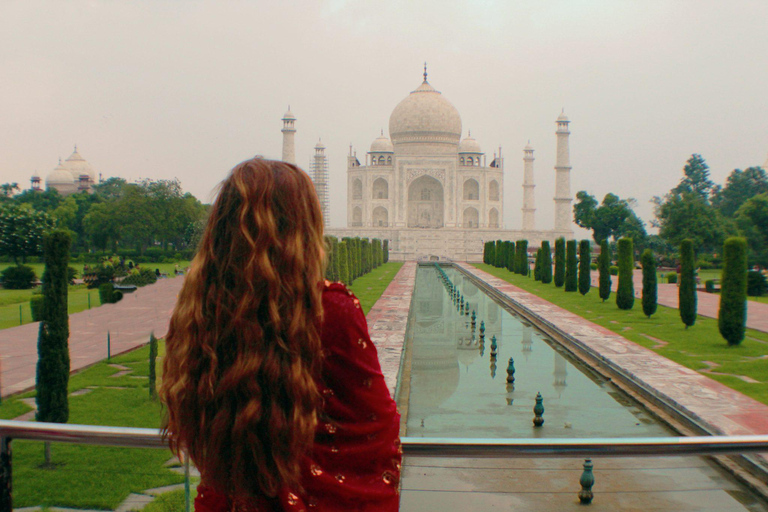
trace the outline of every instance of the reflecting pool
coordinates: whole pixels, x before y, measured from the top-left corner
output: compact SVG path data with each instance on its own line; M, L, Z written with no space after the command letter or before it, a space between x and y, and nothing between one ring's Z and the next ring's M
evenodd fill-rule
M407 436L448 437L553 437L652 437L673 435L608 381L571 359L549 338L522 318L501 307L461 273L451 268L443 268L445 274L463 296L466 304L463 314L455 304L436 267L421 266L417 271L411 328L411 383L407 427ZM543 396L544 424L539 428L533 426L533 410L538 392ZM510 357L514 366L514 385L507 384ZM495 336L498 354L493 357L492 340ZM485 328L484 342L480 336L481 322ZM477 314L474 329L472 325L472 311Z

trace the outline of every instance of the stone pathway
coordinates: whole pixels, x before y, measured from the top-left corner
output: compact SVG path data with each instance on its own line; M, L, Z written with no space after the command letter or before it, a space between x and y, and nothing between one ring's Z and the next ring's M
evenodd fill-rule
M409 312L414 288L417 262L406 262L401 268L366 317L371 338L376 347L384 376L391 394L394 396L403 349Z
M182 277L158 280L155 284L139 289L116 304L107 304L93 309L70 315L70 355L72 372L82 369L107 358L107 334L109 333L112 356L135 348L147 343L151 332L160 338L166 334L170 317L183 281ZM35 383L39 322L16 327L0 330L0 393L3 397L33 388Z
M768 304L748 301L747 327L764 332L768 332ZM714 318L718 317L720 295L697 291L697 311L699 315ZM673 308L678 308L678 285L659 282L657 290L659 304ZM642 290L642 270L635 269L633 275L633 281L635 296L640 299ZM599 287L599 275L597 271L591 271L591 283L593 287ZM618 281L618 276L612 276L612 290L616 292ZM615 299L613 296L608 300Z

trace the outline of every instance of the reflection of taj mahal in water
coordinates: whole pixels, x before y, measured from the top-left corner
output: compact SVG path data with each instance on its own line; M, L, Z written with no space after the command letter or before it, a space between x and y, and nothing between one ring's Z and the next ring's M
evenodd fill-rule
M333 235L370 237L390 240L390 258L396 260L449 258L473 261L482 260L483 241L502 239L528 239L532 247L537 247L542 240L551 240L560 236L572 237L569 150L568 146L569 120L563 113L557 119L557 150L555 204L555 226L553 230L537 230L535 226L534 173L534 151L529 145L524 148L522 230L505 230L502 221L505 204L503 189L505 170L501 149L490 160L470 133L462 140L462 123L458 110L427 82L426 67L423 83L396 106L389 119L389 139L383 132L372 144L362 163L351 149L347 161L347 228L326 230ZM284 117L284 160L293 161L294 116L289 111Z

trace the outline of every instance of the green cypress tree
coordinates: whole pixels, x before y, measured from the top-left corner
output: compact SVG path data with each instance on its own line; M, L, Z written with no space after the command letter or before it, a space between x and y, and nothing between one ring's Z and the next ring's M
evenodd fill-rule
M515 259L515 254L516 246L514 242L510 241L505 241L505 268L512 272L514 271Z
M348 243L350 242L343 241L338 244L339 270L339 279L342 283L349 284L350 280L348 258L349 258Z
M578 287L577 250L576 240L568 240L566 244L565 286L565 291L570 292L577 291Z
M494 264L495 267L499 268L503 268L506 264L505 254L502 240L496 240L496 258Z
M528 245L528 240L520 240L517 244L517 272L521 275L528 276L529 272L528 251L527 249Z
M633 270L634 264L633 243L631 238L621 238L618 242L618 264L619 268L618 275L618 284L616 296L616 301L617 305L620 309L627 310L632 309L634 302Z
M589 240L581 240L579 244L579 255L578 278L578 289L581 294L585 295L591 290L591 248Z
M657 311L657 285L656 262L651 249L645 249L641 256L643 284L642 293L642 305L644 314L649 318Z
M601 252L598 260L599 278L599 297L605 302L610 297L611 291L611 277L610 273L611 255L610 245L606 239L601 242Z
M542 260L541 283L548 284L552 282L553 277L552 260L551 249L549 241L543 241L541 249L542 249Z
M562 287L565 282L565 239L561 237L555 240L555 254L554 277L554 282L556 287Z
M718 320L719 331L730 346L738 345L744 340L747 311L747 246L746 239L739 237L732 237L725 241L723 252L723 267L721 281L721 291Z
M45 268L43 279L43 319L40 323L38 341L38 356L36 384L37 421L44 422L66 423L69 417L68 394L68 384L70 368L70 361L68 343L69 334L68 311L68 265L71 240L69 233L63 230L56 230L44 236L43 240Z
M484 264L487 264L488 258L488 242L485 242L483 246L483 258L482 260Z
M679 313L682 321L687 328L695 324L697 317L697 295L695 277L695 255L693 241L688 239L682 241L680 248L680 265L681 269L680 280L678 291L679 301Z
M388 239L384 239L383 244L383 262L386 263L389 261L389 246Z
M151 332L149 343L149 371L148 375L149 385L149 395L151 400L157 400L156 377L156 362L158 354L158 339Z
M538 247L535 259L534 266L533 276L535 281L541 281L541 271L542 249Z

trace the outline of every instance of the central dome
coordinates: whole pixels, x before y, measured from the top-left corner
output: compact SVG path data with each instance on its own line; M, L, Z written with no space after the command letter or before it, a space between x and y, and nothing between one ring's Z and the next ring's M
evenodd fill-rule
M421 85L395 107L390 117L389 126L390 136L393 144L406 143L437 143L458 145L462 131L461 119L458 110L425 80Z

